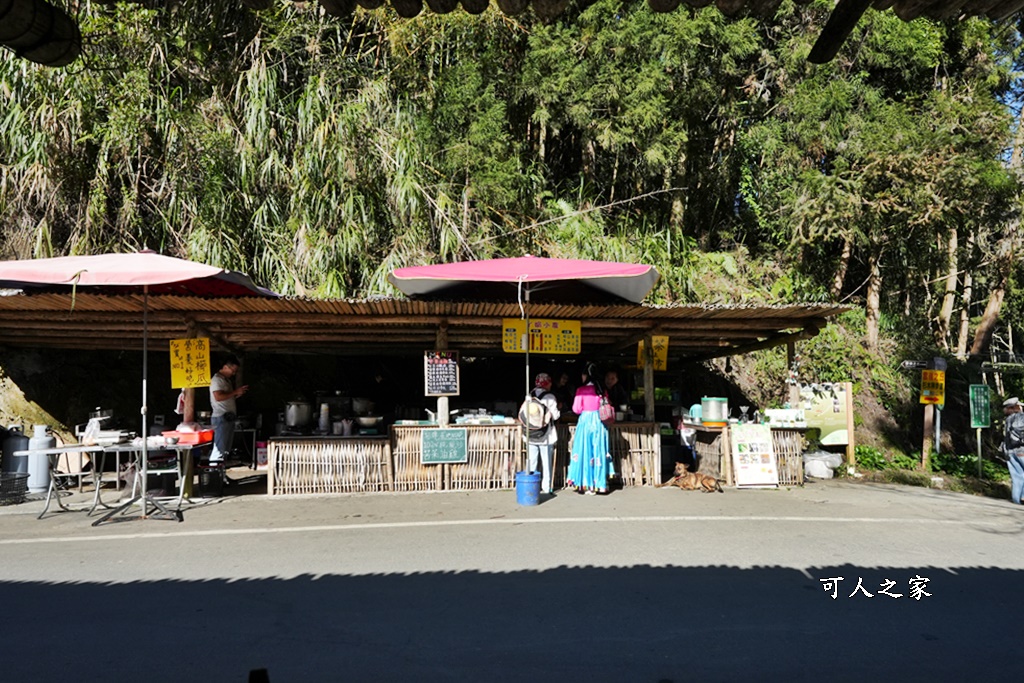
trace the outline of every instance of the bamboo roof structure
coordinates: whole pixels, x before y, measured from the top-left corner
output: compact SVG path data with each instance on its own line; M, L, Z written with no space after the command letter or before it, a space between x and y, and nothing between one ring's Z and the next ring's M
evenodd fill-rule
M238 353L329 353L341 355L401 355L435 348L442 339L448 348L481 355L502 353L503 318L521 318L521 308L516 302L424 301L403 298L351 299L273 298L210 298L170 295L149 295L147 307L149 349L167 348L169 340L194 336L211 338L213 345ZM530 306L530 318L580 320L583 354L597 358L629 353L647 334L669 336L669 357L676 360L702 360L737 354L811 338L848 307L826 304L746 305L648 305L625 303L589 304L536 303ZM0 292L0 346L43 349L142 350L143 300L142 294L36 293L8 290Z

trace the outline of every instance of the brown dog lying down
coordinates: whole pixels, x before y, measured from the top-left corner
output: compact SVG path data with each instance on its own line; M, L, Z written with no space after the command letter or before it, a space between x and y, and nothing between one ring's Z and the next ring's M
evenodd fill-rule
M723 492L721 485L717 479L705 474L689 472L685 464L681 463L677 463L675 467L674 476L660 486L675 486L683 490L699 490L703 492Z

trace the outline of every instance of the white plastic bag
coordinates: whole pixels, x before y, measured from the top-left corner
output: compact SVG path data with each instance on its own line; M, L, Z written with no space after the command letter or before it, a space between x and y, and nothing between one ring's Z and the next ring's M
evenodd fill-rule
M833 470L842 465L842 454L834 453L820 450L804 453L803 457L805 476L824 479L833 478L834 474Z

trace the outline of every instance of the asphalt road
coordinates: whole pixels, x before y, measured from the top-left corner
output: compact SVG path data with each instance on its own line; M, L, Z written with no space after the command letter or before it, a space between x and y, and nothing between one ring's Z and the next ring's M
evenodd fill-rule
M1024 508L1002 501L932 490L833 481L780 490L727 490L723 495L637 488L595 497L562 492L534 507L518 507L514 492L355 495L309 498L240 496L186 508L183 522L130 520L92 528L84 514L58 514L37 522L38 502L0 509L0 678L10 681L245 681L250 670L265 667L272 683L319 681L843 681L945 681L1016 676L1021 624L1016 598L1024 576Z

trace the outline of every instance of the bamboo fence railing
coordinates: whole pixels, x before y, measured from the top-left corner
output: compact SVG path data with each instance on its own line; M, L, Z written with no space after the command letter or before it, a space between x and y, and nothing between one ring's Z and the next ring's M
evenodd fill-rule
M515 485L515 472L525 468L525 450L519 425L459 425L468 429L467 463L425 465L420 462L422 430L434 427L396 426L391 428L389 437L330 439L271 439L268 445L268 490L271 495L409 491L513 489ZM621 423L610 427L609 443L616 468L624 486L655 485L660 474L660 438L654 423ZM558 488L564 486L574 425L558 424L559 439L555 455L553 485Z
M698 427L694 449L698 462L698 471L723 480L726 485L734 485L729 430L723 429ZM779 484L783 486L802 486L804 482L802 455L803 449L803 432L797 429L772 429L771 433L779 478Z

